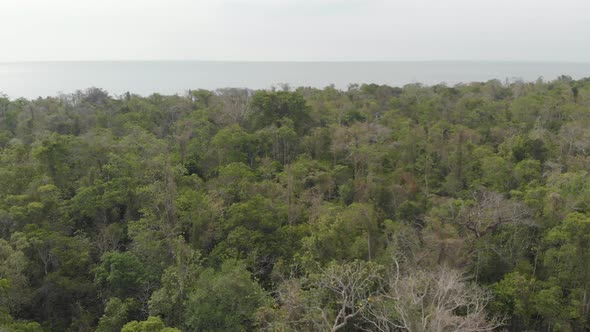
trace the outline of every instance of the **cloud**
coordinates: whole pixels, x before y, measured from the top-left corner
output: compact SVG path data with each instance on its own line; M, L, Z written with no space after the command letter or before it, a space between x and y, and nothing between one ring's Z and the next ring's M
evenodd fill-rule
M549 0L259 0L0 0L0 38L3 42L0 60L84 60L137 59L264 60L426 60L430 59L543 60L590 60L590 46L584 42L584 32L590 31L590 21L586 17L590 7L590 1L562 0L558 3Z
M321 15L326 16L335 16L354 11L359 15L364 10L381 2L381 0L289 0L227 0L222 2L227 10L238 10L241 12L246 11L251 13L253 12L278 14L282 16Z

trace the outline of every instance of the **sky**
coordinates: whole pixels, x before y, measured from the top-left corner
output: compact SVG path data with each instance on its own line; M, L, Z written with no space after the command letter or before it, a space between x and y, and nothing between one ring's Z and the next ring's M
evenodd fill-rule
M587 37L590 32L590 0L295 0L9 0L0 0L0 61L189 60L220 61L419 61L442 60L503 61L590 61L590 44Z

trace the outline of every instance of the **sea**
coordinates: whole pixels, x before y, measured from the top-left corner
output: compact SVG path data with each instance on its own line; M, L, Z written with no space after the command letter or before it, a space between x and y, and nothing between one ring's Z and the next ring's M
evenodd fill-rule
M494 79L504 82L546 80L552 80L564 74L575 79L590 77L590 62L499 62L459 61L373 62L225 62L203 61L115 61L79 62L0 62L0 93L11 99L26 98L30 99L72 93L92 87L103 89L115 97L128 92L145 96L155 93L164 94L185 94L188 90L201 89L213 90L224 88L268 89L287 85L291 87L314 87L321 88L332 85L340 89L345 89L351 84L384 84L395 86L418 83L426 85L445 84L449 86L473 82L483 82Z

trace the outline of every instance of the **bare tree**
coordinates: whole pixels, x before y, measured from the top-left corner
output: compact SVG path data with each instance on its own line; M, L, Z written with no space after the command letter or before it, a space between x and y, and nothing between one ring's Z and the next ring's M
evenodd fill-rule
M348 325L353 318L361 317L361 312L366 308L370 297L378 293L380 281L380 267L372 262L356 261L350 263L338 264L332 264L325 269L321 269L321 274L311 279L287 279L278 288L277 295L280 306L280 314L264 324L268 326L268 330L277 330L276 324L281 325L278 330L290 330L336 331L340 330Z
M467 206L463 211L461 221L462 225L468 230L472 232L477 238L479 238L494 230L500 225L508 223L525 223L530 222L531 213L527 207L523 204L518 202L506 199L502 194L484 190L474 194L474 202L471 206Z
M491 294L474 283L468 282L464 276L456 270L445 268L433 270L424 270L412 269L401 273L398 261L394 259L393 267L384 279L382 272L382 268L374 263L357 261L340 265L334 264L322 270L317 279L287 279L278 287L277 296L280 308L263 323L268 331L290 331L309 330L334 332L353 325L356 329L385 332L398 331L425 332L440 332L449 331L468 332L491 331L503 325L505 320L500 317L491 317L487 315L486 308L491 299Z
M396 265L396 270L392 272L385 286L382 294L370 298L366 309L362 311L362 315L372 328L366 330L387 332L392 331L433 332L453 331L462 332L491 331L503 325L504 319L497 317L487 317L485 309L491 298L490 294L476 285L468 283L459 272L446 268L442 268L432 271L426 271L422 270L402 275L399 271L399 266Z
M590 154L590 131L587 130L589 122L582 119L570 122L563 125L560 130L560 138L561 148L564 153L570 155L574 155L578 154L582 155L586 155Z
M247 89L229 88L225 88L216 90L216 95L214 101L215 105L220 109L214 114L215 118L215 121L224 125L239 124L243 124L246 119L248 113L253 92Z
M330 331L334 332L346 326L348 321L360 314L365 307L370 297L376 293L375 286L380 277L378 266L369 262L354 261L356 262L339 265L332 265L327 269L323 271L323 276L319 282L319 287L328 290L335 296L336 308L336 316L330 320L331 326ZM328 315L321 309L323 319L328 323Z

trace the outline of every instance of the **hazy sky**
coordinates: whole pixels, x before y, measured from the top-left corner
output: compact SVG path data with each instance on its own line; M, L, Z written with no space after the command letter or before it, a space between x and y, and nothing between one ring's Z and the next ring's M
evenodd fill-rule
M509 60L590 61L590 18L590 0L307 0L12 0L0 0L0 61L59 60L159 60L166 59L189 60L221 60L278 61L301 60Z

